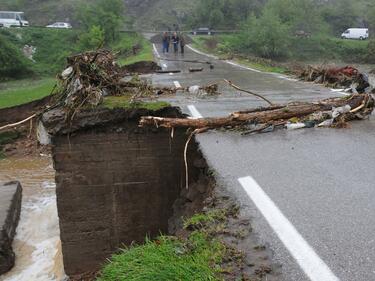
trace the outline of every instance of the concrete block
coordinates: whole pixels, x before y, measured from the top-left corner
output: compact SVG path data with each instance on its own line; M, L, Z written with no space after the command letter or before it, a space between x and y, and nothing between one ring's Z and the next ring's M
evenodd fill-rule
M13 251L12 246L13 239L15 235L19 220L20 216L22 200L22 188L20 182L11 182L4 184L0 184L0 275L5 273L9 271L14 265L15 259L15 255Z

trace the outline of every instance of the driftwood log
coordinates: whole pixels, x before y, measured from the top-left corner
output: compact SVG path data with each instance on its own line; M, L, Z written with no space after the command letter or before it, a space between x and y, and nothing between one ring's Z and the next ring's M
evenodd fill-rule
M374 100L371 95L363 94L358 94L343 98L335 98L323 100L315 103L292 103L285 105L275 105L268 107L233 113L227 117L217 118L186 119L178 118L142 117L140 121L140 126L153 126L170 128L181 127L196 129L203 128L213 129L223 127L233 127L248 123L255 122L260 124L277 123L294 118L302 119L314 113L332 111L336 108L344 107L349 104L351 111L344 114L344 121L349 121L355 119L360 119L372 113L374 106Z

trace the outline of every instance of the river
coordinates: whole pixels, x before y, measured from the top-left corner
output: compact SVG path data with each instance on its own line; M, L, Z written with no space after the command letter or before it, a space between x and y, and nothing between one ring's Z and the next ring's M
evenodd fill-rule
M15 239L13 244L13 248L16 255L16 263L14 268L8 273L0 277L0 281L60 281L65 279L63 268L56 201L55 188L54 170L52 166L52 159L48 156L40 156L42 157L11 158L0 160L0 181L4 182L17 180L21 182L23 189L23 198L21 216Z

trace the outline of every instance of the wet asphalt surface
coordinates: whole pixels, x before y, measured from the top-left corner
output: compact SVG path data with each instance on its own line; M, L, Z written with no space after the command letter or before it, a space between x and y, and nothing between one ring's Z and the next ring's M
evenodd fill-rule
M351 123L350 129L305 129L293 131L280 130L273 133L243 136L235 132L212 131L198 136L197 139L205 156L211 167L215 170L218 183L241 202L242 210L253 220L253 227L259 238L260 242L269 246L273 253L274 262L282 265L282 280L309 280L250 199L238 181L239 177L252 176L265 192L317 254L340 280L351 281L366 281L375 280L375 120L373 115L369 120ZM183 58L179 55L169 54L167 59L195 59L213 62L215 68L211 71L207 65L161 60L160 64L167 70L179 69L184 72L177 74L156 74L152 76L153 83L172 87L177 80L183 87L194 85L204 85L225 78L246 89L256 91L276 103L304 100L312 101L341 95L321 86L308 83L294 81L276 74L260 73L245 69L195 53L188 49ZM222 95L215 98L198 98L185 93L178 93L177 97L167 99L186 113L190 113L186 105L194 105L203 117L224 116L232 112L267 104L252 97L238 93L222 83L220 89ZM188 67L205 67L204 72L188 73ZM156 46L160 54L160 46Z

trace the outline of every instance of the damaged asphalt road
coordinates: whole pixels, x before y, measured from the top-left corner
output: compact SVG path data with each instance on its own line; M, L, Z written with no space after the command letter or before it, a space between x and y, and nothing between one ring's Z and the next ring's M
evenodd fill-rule
M274 262L282 264L283 280L329 280L362 281L375 280L375 272L373 268L375 260L375 216L374 161L375 149L375 119L373 116L369 121L353 122L349 129L313 129L293 131L279 131L269 134L242 136L238 133L214 131L197 136L203 152L210 165L216 172L218 182L230 192L241 202L243 209L253 220L252 224L261 242L269 246L274 253ZM264 73L237 66L230 62L223 62L197 54L187 49L184 60L211 60L215 68L211 69L205 65L167 60L159 62L164 70L182 69L182 73L166 74L156 74L152 76L153 83L157 85L184 87L195 85L206 85L222 79L228 79L245 89L254 91L277 103L318 100L345 94L310 83L297 82L283 75ZM167 99L194 117L212 117L225 116L232 112L251 108L265 104L255 98L239 94L229 87L222 85L220 90L224 95L212 98L200 99L182 94ZM204 67L202 72L190 73L189 68ZM175 54L169 54L168 59L175 59ZM267 210L272 210L271 217L267 217ZM245 179L240 185L239 178Z

